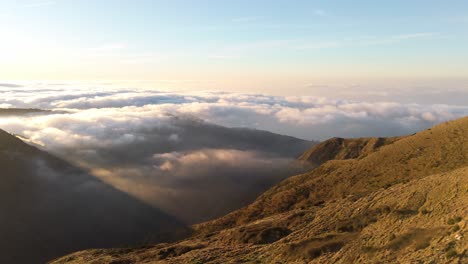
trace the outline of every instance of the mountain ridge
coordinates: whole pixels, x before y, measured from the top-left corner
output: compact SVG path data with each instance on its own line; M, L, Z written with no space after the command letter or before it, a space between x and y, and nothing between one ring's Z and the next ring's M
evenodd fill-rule
M396 137L384 138L380 137L368 138L355 138L347 139L338 137L334 137L318 144L302 154L298 159L301 161L310 163L315 166L319 166L329 160L341 160L362 158L384 146L396 142L404 137Z
M427 130L394 140L365 152L353 151L355 159L329 160L309 172L288 178L264 193L252 204L218 219L194 226L195 234L190 238L171 244L160 244L143 248L104 251L94 250L78 252L51 263L76 263L124 261L131 263L281 263L344 263L354 262L377 263L381 261L394 262L408 262L425 259L432 263L456 263L466 256L467 248L466 234L468 223L464 217L467 212L468 196L466 192L468 188L468 117L444 123Z

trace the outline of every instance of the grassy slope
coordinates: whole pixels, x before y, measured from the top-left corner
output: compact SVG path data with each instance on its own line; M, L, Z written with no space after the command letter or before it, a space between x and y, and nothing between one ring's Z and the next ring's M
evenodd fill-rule
M308 173L289 178L265 193L250 205L219 219L196 226L197 234L190 239L174 244L161 244L146 248L103 251L87 251L68 256L56 262L86 263L92 260L104 263L119 260L134 262L165 263L236 263L240 262L263 263L287 262L294 263L348 263L353 261L375 263L380 261L395 262L409 262L420 259L432 260L444 263L452 261L456 263L465 256L467 249L466 233L468 209L468 118L462 118L383 145L354 159L329 161Z
M217 220L197 226L199 230L213 231L238 224L246 223L263 217L297 208L305 208L330 200L343 198L348 196L361 197L380 188L438 173L448 171L465 166L468 162L468 117L458 120L441 124L435 127L401 139L389 145L381 147L378 151L358 159L342 160L331 160L308 173L289 178L266 192L249 206Z
M298 159L304 161L314 164L312 165L320 165L329 160L341 160L361 158L376 151L381 147L392 143L404 137L380 138L360 138L352 139L336 138L336 137L325 141L313 147L304 153Z

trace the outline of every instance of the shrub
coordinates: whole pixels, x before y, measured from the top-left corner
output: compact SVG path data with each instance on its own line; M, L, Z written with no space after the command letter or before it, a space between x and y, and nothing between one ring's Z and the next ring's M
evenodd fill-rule
M426 209L423 209L419 212L424 215L431 213Z
M456 250L454 249L450 249L450 250L446 252L446 257L448 258L452 258L457 256L458 254Z
M424 249L428 247L429 245L430 247L430 245L429 241L422 241L420 242L415 245L415 249L418 250Z
M447 223L450 225L456 224L457 223L461 221L462 219L462 217L458 216L454 218L450 218Z
M453 241L452 241L448 243L445 249L446 253L447 252L454 249L456 243Z
M458 225L454 225L452 229L452 232L458 232L456 231L460 230L460 226Z

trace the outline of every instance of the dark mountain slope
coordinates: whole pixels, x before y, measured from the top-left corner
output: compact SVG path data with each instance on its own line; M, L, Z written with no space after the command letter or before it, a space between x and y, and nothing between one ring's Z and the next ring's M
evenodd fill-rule
M166 232L187 232L186 228L175 219L154 208L148 206L104 184L93 177L63 161L36 148L28 145L12 135L0 130L0 238L0 263L42 263L55 257L78 250L93 247L112 247L136 244L168 238Z
M16 108L0 108L0 117L5 116L20 116L34 114L45 114L52 113L52 111L48 110L35 109L29 108L30 109Z

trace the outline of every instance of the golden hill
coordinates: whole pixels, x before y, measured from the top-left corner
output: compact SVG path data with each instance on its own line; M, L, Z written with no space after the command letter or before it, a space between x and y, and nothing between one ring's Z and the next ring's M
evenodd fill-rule
M377 150L381 147L401 139L401 137L383 138L362 138L352 139L336 138L336 137L325 141L315 146L299 157L299 160L310 163L313 165L320 165L325 162L331 160L340 160L361 158Z
M360 139L350 140L334 139L317 146L301 158L324 164L310 172L289 178L263 194L253 203L222 218L195 226L196 233L189 239L173 244L160 244L143 248L108 250L92 250L76 253L57 260L53 263L281 263L421 263L463 263L467 256L468 245L466 236L468 208L468 116L461 119L445 123L407 137L387 139ZM319 149L329 152L325 155L320 154Z

